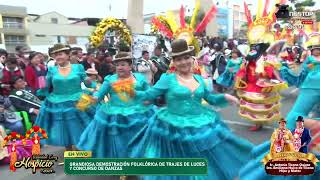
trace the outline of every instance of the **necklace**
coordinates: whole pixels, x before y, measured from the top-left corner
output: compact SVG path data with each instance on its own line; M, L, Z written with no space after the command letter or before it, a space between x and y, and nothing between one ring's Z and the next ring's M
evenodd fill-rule
M70 61L66 66L62 66L58 65L58 68L61 69L66 69L70 67Z
M193 80L193 77L188 79L186 79L182 77L178 74L176 75L182 80L186 82L189 82Z
M120 80L128 80L133 78L132 73L131 75L125 78L121 78L119 77Z

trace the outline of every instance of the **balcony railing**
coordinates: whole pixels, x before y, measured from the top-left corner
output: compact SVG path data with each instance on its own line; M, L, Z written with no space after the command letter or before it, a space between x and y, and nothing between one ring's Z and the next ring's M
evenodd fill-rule
M7 29L24 29L24 24L22 23L16 23L4 22L3 25L4 28Z
M23 45L27 43L24 41L5 41L5 44L10 45Z

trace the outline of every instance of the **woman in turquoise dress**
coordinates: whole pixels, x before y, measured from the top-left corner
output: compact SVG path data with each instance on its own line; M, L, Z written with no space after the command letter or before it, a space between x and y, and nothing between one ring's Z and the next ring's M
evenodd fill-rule
M219 114L207 106L201 104L201 100L205 99L209 104L223 106L229 105L227 102L238 103L237 98L226 94L213 94L208 91L202 77L192 73L192 59L190 55L193 48L188 48L186 40L175 40L172 44L172 51L173 63L176 68L176 72L162 75L159 81L153 87L146 91L137 91L135 95L145 100L151 100L162 94L166 97L167 106L159 110L149 121L148 128L144 131L142 130L130 144L131 157L162 158L207 158L209 167L207 176L147 176L142 178L147 179L205 179L210 180L215 179L224 180L234 179L238 174L240 167L249 159L248 155L253 146L250 142L244 140L233 134L223 122Z
M292 73L289 69L285 67L281 69L282 75L285 80L289 81L289 84L293 84L300 88L299 94L296 100L294 105L291 110L287 116L288 124L287 124L289 129L293 129L295 126L295 119L299 116L308 117L308 115L312 110L320 101L320 33L318 36L319 41L308 47L311 51L311 55L307 57L303 65L301 73L298 75L292 75Z
M240 51L236 49L233 49L231 53L231 58L229 59L228 60L226 68L224 72L218 77L217 82L219 84L227 88L232 88L234 84L234 78L237 72L238 72L243 61L242 56Z
M120 52L114 60L116 67L116 73L117 74L105 77L104 81L99 91L94 94L94 98L100 101L104 98L104 96L109 94L110 97L107 103L103 103L99 108L93 120L83 133L77 146L78 149L92 151L93 157L108 158L122 158L129 157L127 146L133 137L147 124L147 120L154 114L153 106L145 104L145 103L134 96L135 90L143 91L148 89L149 85L142 74L135 73L131 73L132 65L132 58L130 53Z
M72 150L72 145L78 144L80 136L89 123L93 118L95 111L93 107L84 112L76 108L76 104L83 93L81 86L81 82L85 82L89 86L90 83L87 79L83 66L79 64L70 64L69 58L70 56L70 47L62 44L56 44L53 48L57 65L49 68L46 78L46 88L38 90L38 95L46 96L45 101L41 104L40 112L36 120L35 124L39 126L46 131L49 139L41 141L42 143L57 146L62 146L66 147L66 150Z
M311 56L308 56L305 62L304 62L302 71L300 75L296 76L292 74L289 69L282 68L282 74L284 79L289 80L291 84L297 85L300 89L298 97L294 105L291 110L287 116L288 123L287 124L287 128L291 130L295 129L295 121L298 116L302 116L307 120L309 112L320 102L320 36L319 38L318 44L309 47L311 51ZM311 176L273 176L266 174L263 164L261 162L264 156L268 154L270 149L270 141L266 141L266 142L256 147L252 150L251 155L252 159L241 169L240 174L240 179L249 180L253 179L266 180L288 179L289 180L318 180L320 176L320 163L316 168L316 172ZM320 159L320 154L316 154L317 158ZM307 128L308 121L306 121L306 126ZM320 120L319 118L313 120Z
M86 94L91 95L95 94L93 93L97 91L98 91L101 85L101 84L98 79L98 73L95 69L91 68L90 68L86 70L86 73L91 82L90 87L86 87L84 83L82 84L82 88Z

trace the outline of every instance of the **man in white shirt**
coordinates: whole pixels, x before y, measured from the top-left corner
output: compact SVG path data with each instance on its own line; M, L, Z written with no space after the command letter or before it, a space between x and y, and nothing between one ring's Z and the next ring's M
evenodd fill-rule
M142 54L142 58L138 60L137 67L137 71L145 75L145 77L150 85L152 85L154 81L154 75L157 71L157 69L156 67L150 59L149 52L147 51L143 51Z

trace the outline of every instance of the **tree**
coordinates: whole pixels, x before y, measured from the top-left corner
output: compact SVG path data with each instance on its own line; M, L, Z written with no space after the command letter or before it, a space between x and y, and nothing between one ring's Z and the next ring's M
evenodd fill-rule
M130 50L130 46L122 39L121 39L118 45L119 51L129 52Z
M241 25L241 29L247 29L248 27L248 23L244 23Z
M185 19L186 23L189 24L191 23L191 18L193 17L189 16L186 16Z
M316 12L316 22L320 22L320 10L319 10L317 11Z
M199 12L196 19L196 24L199 24L201 22L205 15L205 12L203 11L199 11ZM185 19L186 23L189 24L191 23L192 16L186 16Z
M306 0L299 2L296 1L298 0L294 0L290 2L295 3L294 8L295 6L295 11L300 12L305 11L307 7L313 7L315 4L316 3L312 0Z

